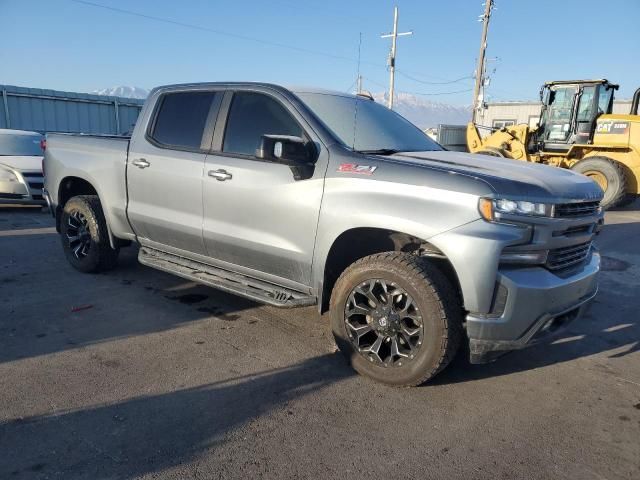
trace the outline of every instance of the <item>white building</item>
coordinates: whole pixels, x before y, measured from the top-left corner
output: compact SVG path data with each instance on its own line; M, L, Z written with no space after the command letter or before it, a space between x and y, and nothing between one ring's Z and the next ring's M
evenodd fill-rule
M527 124L533 128L538 124L540 118L541 104L538 102L499 102L487 104L487 108L483 112L482 116L478 117L478 123L483 126L497 128L518 124ZM631 104L631 100L621 100L619 101L614 101L613 109L613 113L629 114ZM487 134L491 131L483 129L482 134Z

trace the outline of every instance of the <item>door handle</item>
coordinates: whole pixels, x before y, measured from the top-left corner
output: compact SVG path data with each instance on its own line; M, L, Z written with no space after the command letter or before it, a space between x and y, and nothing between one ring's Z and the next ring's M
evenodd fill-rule
M223 181L227 180L232 179L232 174L223 169L218 169L220 170L212 170L208 171L208 176L212 177L218 180L219 181Z
M142 158L131 161L133 162L131 163L141 169L142 169L146 168L150 166L150 164L146 159Z

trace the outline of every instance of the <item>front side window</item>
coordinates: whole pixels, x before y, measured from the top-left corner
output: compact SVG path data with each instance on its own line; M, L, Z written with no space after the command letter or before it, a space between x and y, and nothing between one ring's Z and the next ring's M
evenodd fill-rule
M297 122L285 108L276 100L264 94L252 92L236 92L233 97L226 126L223 144L223 152L252 156L255 156L263 135L285 135L303 137L303 130Z
M593 120L594 114L594 99L596 88L595 86L585 86L583 89L582 94L580 98L580 103L578 109L577 122L589 122Z
M614 89L612 88L605 89L605 87L601 87L599 92L598 107L598 115L603 114L607 114L611 113L611 97L612 99Z
M200 150L204 130L207 118L215 92L179 92L165 95L162 100L151 137L158 143L169 146Z

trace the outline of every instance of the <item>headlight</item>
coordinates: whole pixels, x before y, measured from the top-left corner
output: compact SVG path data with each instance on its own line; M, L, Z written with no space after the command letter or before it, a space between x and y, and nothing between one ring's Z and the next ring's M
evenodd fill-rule
M11 171L0 166L0 181L17 182L18 182L18 179L16 175Z
M500 257L500 264L544 264L547 260L548 252L547 250L531 251L519 251L507 248L505 248Z
M505 199L498 199L480 198L478 208L481 215L486 221L496 221L496 214L503 214L529 216L552 217L554 208L553 204L540 203L525 201Z

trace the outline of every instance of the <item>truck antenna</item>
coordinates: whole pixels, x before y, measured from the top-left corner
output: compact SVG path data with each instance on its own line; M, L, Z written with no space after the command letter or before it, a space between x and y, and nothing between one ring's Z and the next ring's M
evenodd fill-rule
M358 95L354 95L354 116L353 135L352 150L355 150L355 146L357 126L357 121L358 99L359 101ZM358 89L358 93L360 93L361 83L360 69L361 57L362 32L359 33L358 56L357 69Z

